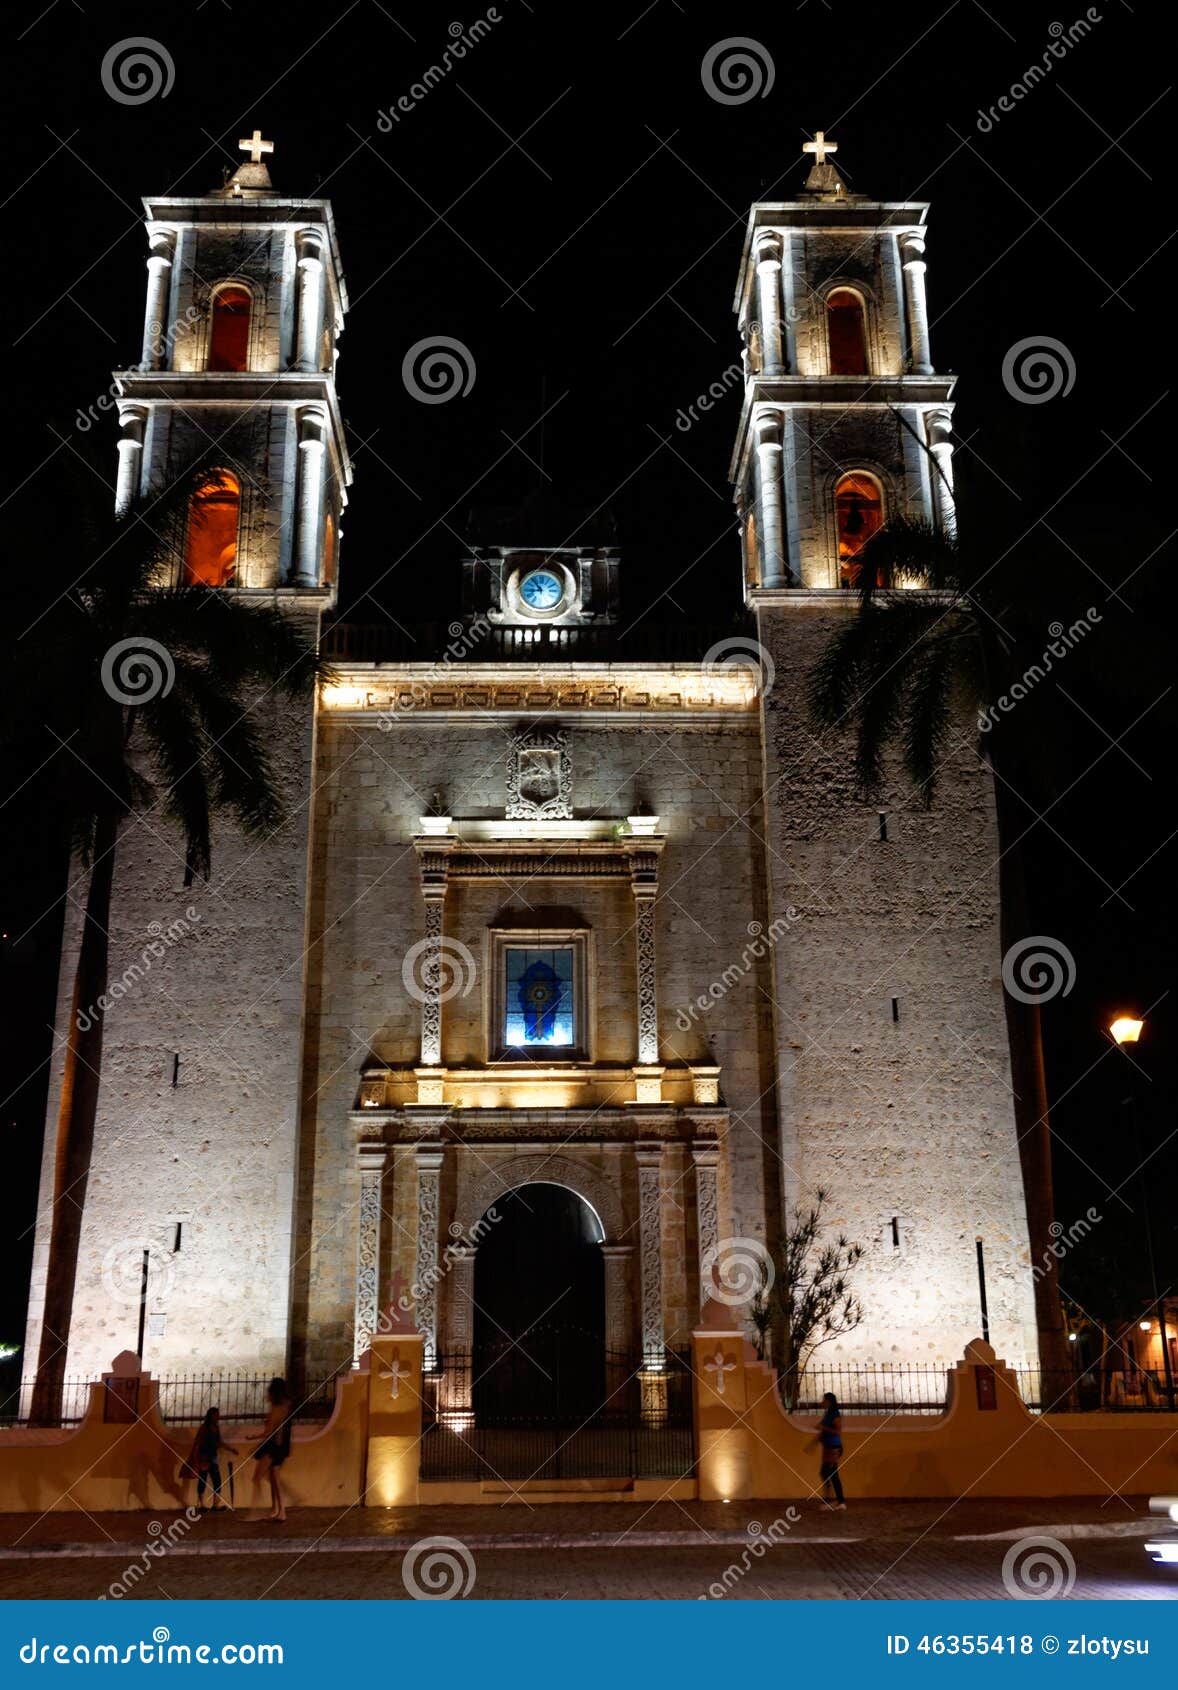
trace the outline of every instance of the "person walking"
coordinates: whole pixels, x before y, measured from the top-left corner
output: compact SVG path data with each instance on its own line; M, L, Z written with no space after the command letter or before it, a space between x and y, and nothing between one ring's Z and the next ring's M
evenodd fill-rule
M839 1471L839 1465L843 1448L841 1434L841 1415L837 1399L833 1392L826 1392L822 1398L824 1412L818 1426L822 1457L820 1471L825 1506L836 1511L845 1511L846 1506Z
M285 1379L276 1376L271 1380L267 1393L270 1406L265 1426L263 1440L254 1454L254 1459L263 1463L262 1470L268 1478L272 1505L271 1521L281 1523L287 1520L280 1479L280 1470L290 1455L292 1426L294 1411Z
M222 1494L221 1451L226 1450L233 1454L237 1453L235 1446L227 1443L221 1435L218 1407L212 1407L207 1411L201 1424L197 1430L186 1466L189 1473L197 1476L197 1506L204 1510L204 1495L207 1484L211 1481L213 1497L212 1511L223 1511Z

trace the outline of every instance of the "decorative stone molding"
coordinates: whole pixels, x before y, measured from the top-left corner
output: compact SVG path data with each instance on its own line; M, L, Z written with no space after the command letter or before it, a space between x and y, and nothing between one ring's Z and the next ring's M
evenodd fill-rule
M439 1204L440 1175L444 1154L441 1148L419 1148L415 1152L418 1188L414 1297L417 1326L425 1341L425 1366L432 1366L437 1353L437 1314Z
M721 1071L720 1066L702 1065L691 1065L690 1070L692 1079L694 1103L701 1105L719 1105L719 1087Z
M513 714L528 710L594 718L635 719L661 715L698 719L708 726L716 716L738 719L755 711L756 680L745 668L705 673L699 664L645 670L613 665L609 673L586 676L545 674L541 668L519 680L474 663L463 663L461 678L438 676L438 664L406 665L400 673L350 667L346 662L334 664L339 678L321 691L324 710L358 719L371 716L374 724L391 709L399 717L465 714L484 722L487 712Z
M623 1216L620 1198L613 1186L593 1169L571 1158L540 1153L519 1155L488 1167L480 1160L481 1177L461 1188L454 1221L461 1234L469 1235L496 1200L515 1188L528 1183L545 1183L565 1186L582 1198L596 1213L607 1240L616 1240L623 1232Z
M449 1336L453 1347L459 1351L469 1352L473 1346L473 1324L474 1302L473 1288L476 1247L458 1243L448 1246L451 1259Z
M641 1338L644 1357L657 1359L661 1368L664 1345L662 1262L662 1171L664 1147L662 1143L644 1142L636 1146L639 1192L639 1234L641 1301Z
M573 814L571 758L568 747L568 737L564 730L550 725L539 724L517 728L508 751L506 814L507 819L571 819Z

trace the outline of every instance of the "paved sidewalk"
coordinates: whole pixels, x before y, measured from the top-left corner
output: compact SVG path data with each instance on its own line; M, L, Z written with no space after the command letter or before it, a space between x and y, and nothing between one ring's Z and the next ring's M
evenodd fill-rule
M514 1550L670 1547L686 1548L749 1543L779 1520L788 1523L790 1543L900 1545L905 1542L1013 1540L1032 1532L1068 1539L1145 1539L1164 1523L1148 1513L1148 1497L1121 1499L967 1499L959 1501L866 1501L834 1514L813 1501L766 1500L740 1503L632 1504L574 1502L537 1505L520 1502L458 1507L291 1509L286 1525L276 1525L252 1512L205 1513L188 1523L181 1512L75 1513L0 1516L0 1560L10 1565L21 1559L120 1557L167 1534L170 1556L389 1552L410 1548L424 1537L450 1536L473 1549Z

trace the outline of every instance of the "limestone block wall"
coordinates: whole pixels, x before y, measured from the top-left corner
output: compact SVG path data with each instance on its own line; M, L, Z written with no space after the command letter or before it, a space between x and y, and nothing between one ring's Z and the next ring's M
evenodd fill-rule
M781 1151L790 1206L823 1184L831 1189L830 1220L866 1248L856 1280L867 1324L822 1352L823 1364L954 1360L979 1317L974 1238L984 1237L993 1343L1015 1366L1036 1360L1032 1289L1000 980L996 833L989 779L976 757L972 723L963 718L944 766L936 805L923 812L902 780L894 779L878 802L862 803L854 792L848 743L839 735L821 744L803 699L806 677L827 637L854 608L840 601L760 609L759 634L777 674L763 707L769 876L774 911L797 910L785 942L775 947L775 1010L780 1059ZM879 810L887 813L887 843L880 841Z
M506 757L514 718L488 716L440 725L399 719L387 733L373 724L335 723L323 716L317 788L299 1227L308 1251L295 1287L296 1323L314 1354L350 1336L354 1293L355 1218L359 1195L350 1112L365 1060L411 1065L417 1057L420 1009L401 976L405 954L423 933L424 909L412 836L433 792L456 818L503 817ZM625 817L641 802L659 814L666 835L657 908L660 1050L665 1061L721 1063L724 1098L733 1112L729 1141L732 1227L736 1235L764 1237L776 1174L768 958L750 954L750 924L766 924L759 802L760 754L752 722L727 728L645 725L619 727L597 718L568 723L577 816ZM628 886L536 880L518 888L487 883L452 888L446 899L446 932L468 944L482 967L481 934L505 907L577 910L598 934L598 1028L601 1060L634 1062L636 1017L631 895ZM411 1279L416 1178L409 1155L398 1151L385 1178L385 1263ZM443 1055L448 1063L483 1057L483 980L442 1007Z
M296 276L293 229L281 227L213 227L202 225L181 230L172 272L170 323L174 326L171 368L180 371L198 371L206 368L210 296L218 284L230 279L248 287L253 299L249 368L260 372L274 372L289 367L294 333Z
M794 229L783 234L794 275L793 298L796 375L817 376L829 374L825 312L825 294L837 283L852 284L865 299L869 370L876 375L902 373L904 354L904 309L902 277L894 235Z
M247 840L225 824L214 828L211 880L186 887L183 839L155 809L127 820L119 839L110 930L111 1001L105 1011L103 1068L93 1162L86 1201L68 1375L97 1377L113 1353L136 1347L142 1250L150 1249L145 1361L155 1373L282 1370L286 1361L298 1112L310 786L313 751L313 706L265 701L259 708L288 805L285 823L267 840ZM76 865L70 883L26 1348L27 1369L36 1367L44 1293L62 1045L70 1011L86 876Z

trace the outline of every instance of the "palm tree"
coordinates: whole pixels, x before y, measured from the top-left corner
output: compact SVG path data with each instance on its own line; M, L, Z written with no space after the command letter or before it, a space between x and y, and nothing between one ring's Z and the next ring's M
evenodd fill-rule
M886 752L896 748L905 774L926 807L935 800L939 768L963 701L978 712L980 752L992 773L999 840L1000 931L1003 956L1034 929L1030 924L1023 843L1036 818L1026 795L1039 772L1034 764L1050 688L1016 689L1017 709L993 709L1042 654L1045 635L1031 630L1025 573L1013 580L1013 567L977 561L949 535L920 520L894 519L862 548L854 578L860 601L856 618L833 635L809 678L810 710L824 729L851 728L857 781L864 794L876 792L884 780ZM1017 1132L1032 1259L1041 1368L1063 1390L1072 1375L1050 1227L1054 1218L1052 1163L1039 1004L1004 992ZM1012 633L1012 606L1019 606L1020 624Z
M120 829L132 812L152 808L180 830L191 875L208 876L212 816L227 814L247 835L266 836L282 821L281 797L268 754L262 706L269 694L305 699L326 672L303 627L274 605L251 604L229 592L178 583L189 494L203 477L199 470L171 483L98 531L95 562L29 631L12 624L4 665L6 737L19 742L43 737L56 752L49 764L49 802L56 807L88 885L66 1042L57 1129L53 1199L43 1323L33 1407L35 1423L59 1420L102 1067L103 1016L92 1012L108 986L108 933Z

